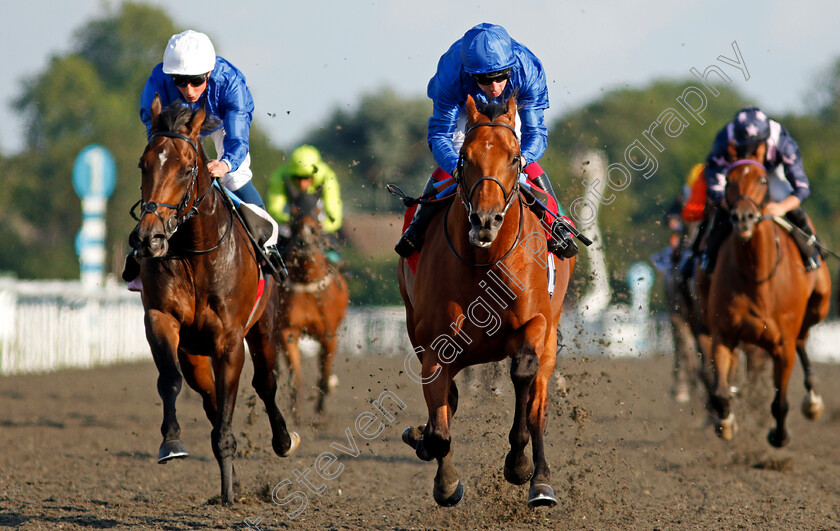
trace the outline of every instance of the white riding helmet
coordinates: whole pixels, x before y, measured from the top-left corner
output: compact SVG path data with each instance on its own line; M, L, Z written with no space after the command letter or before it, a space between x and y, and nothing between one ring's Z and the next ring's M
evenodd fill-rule
M207 35L191 30L187 30L181 33L172 36L169 40L163 56L163 73L171 75L199 75L211 71L215 65L216 56L214 47Z

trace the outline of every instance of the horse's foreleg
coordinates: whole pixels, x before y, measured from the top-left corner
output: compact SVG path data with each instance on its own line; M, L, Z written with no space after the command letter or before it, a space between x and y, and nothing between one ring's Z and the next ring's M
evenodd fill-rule
M454 413L450 403L450 395L452 380L452 376L448 366L440 365L435 357L434 352L430 351L423 360L422 377L427 378L434 374L438 367L442 368L436 378L423 385L423 392L429 415L429 420L423 434L422 444L428 456L439 459L444 457L449 453L451 444L450 423ZM435 358L431 361L427 358Z
M188 457L187 447L180 441L180 429L176 413L176 400L182 386L182 377L176 362L179 339L179 323L170 315L154 310L149 310L145 316L145 325L147 338L159 374L157 382L157 389L163 405L163 418L161 429L163 441L159 449L158 463L164 464L172 459Z
M248 332L247 339L254 367L252 385L265 406L272 432L272 448L279 457L286 457L292 454L298 447L300 440L298 433L288 431L284 418L277 405L276 400L277 383L275 373L277 362L276 338L272 332L272 323L261 320Z
M805 348L806 339L797 339L796 344L796 350L800 360L804 374L804 384L807 392L802 402L801 407L802 414L810 420L815 420L819 418L824 409L824 404L821 396L817 393L816 388L817 380L812 367Z
M779 448L788 444L790 438L785 426L785 422L789 407L787 399L787 388L796 357L796 349L793 342L787 342L776 349L773 356L774 366L774 382L776 393L771 406L771 411L776 421L776 427L770 430L767 437L770 444L775 447Z
M679 403L687 403L690 397L688 379L688 374L692 365L691 353L693 340L689 325L681 314L674 312L670 314L670 319L675 346L674 353L674 363L673 376L674 380L672 394L675 401Z
M715 423L716 434L720 437L727 440L732 439L737 428L733 414L730 408L731 392L728 379L733 365L734 351L734 345L728 345L716 339L712 347L712 361L714 370L715 382L710 399L710 403L717 416Z
M326 397L331 390L331 383L330 381L332 366L337 346L337 338L334 334L324 335L321 341L320 364L320 376L318 384L319 392L316 408L316 412L321 415L324 411L324 405Z
M236 440L232 430L232 421L240 375L244 361L244 348L241 336L237 339L232 338L223 346L218 358L214 358L213 364L216 387L217 405L218 414L211 436L212 447L221 471L221 500L224 505L234 504L234 494L235 476L233 466L233 461L236 451Z
M299 331L293 328L285 328L280 331L281 337L280 339L286 356L286 360L290 370L290 378L292 389L290 394L292 405L292 413L295 420L299 420L299 402L303 387L301 360L301 356L298 344L300 336Z
M539 359L532 345L524 344L513 354L510 371L515 393L515 404L513 425L509 433L509 440L511 448L505 459L504 474L506 480L515 485L521 485L531 479L534 471L533 461L526 455L524 451L530 439L530 433L528 423L529 412L528 407L531 402L531 389L539 368Z

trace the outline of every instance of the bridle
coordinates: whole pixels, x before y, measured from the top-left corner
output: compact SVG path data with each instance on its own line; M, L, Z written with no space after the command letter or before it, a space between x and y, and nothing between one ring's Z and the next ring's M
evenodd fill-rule
M473 212L471 200L478 185L485 181L490 181L495 183L502 189L505 205L501 215L505 216L515 198L519 198L520 215L517 235L510 248L503 256L492 262L480 263L468 262L459 255L453 245L446 229L449 211L451 207L451 202L447 208L444 215L443 231L449 249L461 263L470 267L491 267L501 262L509 256L516 247L523 229L524 210L519 192L519 175L522 169L522 156L518 154L518 166L514 183L509 193L497 178L491 176L483 176L475 181L464 198L465 190L464 172L466 163L462 147L458 162L456 173L454 177L457 185L457 194L467 213L468 219ZM503 123L490 121L477 123L468 128L465 133L465 140L476 128L484 126L503 127L509 130L516 136L515 128Z
M761 214L764 208L769 203L769 186L766 181L766 174L765 177L765 194L760 204L749 196L745 194L738 195L729 207L734 223L734 208L740 201L747 201L757 213L755 225L765 220L772 219L774 216ZM777 228L774 223L774 238L776 249L776 261L769 275L761 279L751 279L741 272L742 277L758 284L765 282L774 276L781 262L782 256L782 250ZM740 166L747 165L755 165L766 171L766 167L761 163L757 161L749 159L743 159L734 162L728 166L725 171L727 176L735 169Z
M464 196L465 190L464 171L466 163L462 147L459 157L455 181L458 186L458 196L468 213L468 217L473 213L473 209L471 201L472 197L478 186L484 181L490 181L496 183L502 190L505 201L505 206L501 214L504 216L512 204L513 200L517 197L519 189L519 181L518 176L522 169L522 159L521 155L517 155L518 161L518 167L516 173L517 177L509 193L504 186L497 178L490 176L484 176L476 180L470 188L465 198ZM497 127L503 127L509 130L516 136L516 132L514 128L507 124L492 121L476 123L465 131L465 139L475 130L480 127L486 126Z
M196 215L201 204L213 189L213 185L208 186L203 195L192 201L192 206L188 208L193 195L197 195L197 179L199 172L200 153L197 145L190 137L176 132L159 131L151 134L148 140L150 144L155 137L165 137L183 140L191 146L196 155L195 163L186 173L190 180L178 205L139 200L130 208L130 215L139 223L146 214L154 214L160 220L164 230L164 236L168 239L173 236L180 226ZM210 248L201 250L189 249L182 249L183 252L198 254L206 253L218 248L230 232L233 225L233 215L231 210L227 229L216 244ZM163 207L175 210L175 216L171 217L168 222L164 220L157 208ZM138 206L141 211L137 213Z
M765 175L765 187L768 188L765 192L762 202L759 203L749 196L744 194L738 195L729 207L730 212L734 210L735 206L742 201L747 201L758 212L756 224L772 217L768 215L761 215L763 209L769 201L769 188L767 184ZM757 166L766 171L765 166L759 162L749 159L745 159L732 162L725 170L728 180L728 175L735 169L740 166L749 165Z

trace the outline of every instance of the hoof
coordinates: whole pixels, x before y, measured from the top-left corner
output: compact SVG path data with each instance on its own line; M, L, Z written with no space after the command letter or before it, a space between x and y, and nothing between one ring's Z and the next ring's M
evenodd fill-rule
M813 390L804 396L801 406L802 413L808 420L815 420L820 417L824 409L824 403L820 395L816 394Z
M333 391L337 388L339 384L339 380L337 376L338 375L333 374L328 378L327 387L330 391Z
M737 423L735 420L734 413L731 412L727 418L718 420L716 424L716 433L721 439L728 440L732 440L738 428Z
M520 453L520 459L516 460L513 454L509 452L505 460L504 472L504 476L507 481L514 485L522 485L529 481L533 475L534 468L533 463L524 453Z
M413 448L420 459L426 461L431 461L432 457L427 452L423 443L423 434L424 426L420 426L418 427L409 427L404 430L402 434L402 440L408 445Z
M790 439L789 434L787 430L781 430L781 433L775 428L769 430L767 437L769 444L776 448L781 448L785 446L789 443Z
M277 454L281 457L287 457L293 454L298 448L300 444L301 439L298 433L294 432L290 432L289 434L291 441L289 449L287 451Z
M173 440L171 441L164 441L160 447L157 462L160 464L166 464L169 460L186 458L189 455L185 446L180 440Z
M527 503L530 508L533 508L543 506L552 507L556 505L557 503L553 490L549 485L545 484L532 485L529 491L529 498Z
M433 491L433 496L437 504L444 507L451 507L456 505L464 498L465 489L459 479L456 487L450 495L440 494L436 487Z
M673 393L673 397L675 402L681 404L689 403L690 397L689 389L688 385L683 383L675 386Z

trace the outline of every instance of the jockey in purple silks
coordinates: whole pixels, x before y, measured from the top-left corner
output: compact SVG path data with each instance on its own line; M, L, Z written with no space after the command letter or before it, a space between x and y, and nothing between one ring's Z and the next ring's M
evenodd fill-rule
M810 194L810 184L803 166L798 145L781 124L771 119L757 107L751 106L742 109L736 113L732 121L722 128L715 138L712 150L707 159L705 172L708 199L715 207L714 221L708 237L706 250L701 262L704 269L709 273L713 271L720 245L733 229L727 214L721 207L725 197L726 175L729 165L738 160L759 157L767 172L769 201L764 210L767 215L784 217L804 232L803 237L794 237L801 252L806 271L816 269L820 262L820 255L815 246L816 238L810 226L807 215L801 206Z
M573 257L577 252L577 245L561 222L555 222L558 212L563 215L548 177L537 162L544 154L547 142L547 130L544 120L544 111L549 105L545 74L541 62L529 49L512 39L502 26L484 23L471 28L462 38L455 42L439 60L437 71L429 83L427 93L434 103L434 110L428 126L428 142L434 157L439 166L431 175L423 191L424 196L433 193L435 183L451 178L456 171L466 123L464 107L468 94L474 98L479 109L485 104L503 102L514 96L518 108L517 131L519 135L526 179L523 184L532 190L545 193L545 206L536 201L531 207L549 230L548 250L561 257ZM427 225L442 206L440 202L420 204L411 223L396 246L396 252L405 257L420 250Z

